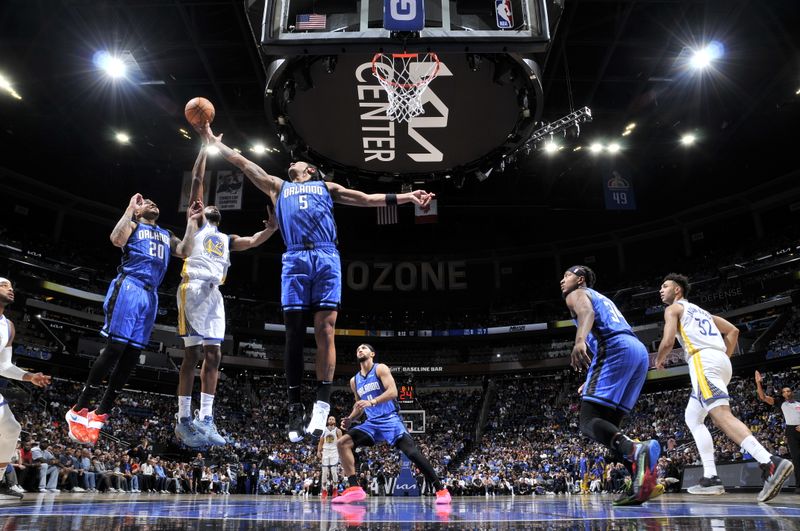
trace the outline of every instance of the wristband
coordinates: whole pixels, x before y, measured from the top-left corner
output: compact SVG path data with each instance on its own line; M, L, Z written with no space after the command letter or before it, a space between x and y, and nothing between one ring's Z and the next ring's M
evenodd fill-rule
M385 200L386 206L395 205L397 205L397 195L393 193L388 193L390 194L385 194Z

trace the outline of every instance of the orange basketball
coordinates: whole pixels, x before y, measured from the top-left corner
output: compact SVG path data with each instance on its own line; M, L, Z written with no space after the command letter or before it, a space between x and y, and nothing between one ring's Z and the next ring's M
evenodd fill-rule
M215 110L213 105L208 99L201 97L195 97L188 102L185 107L185 116L188 121L193 127L198 128L202 127L206 121L207 122L211 123L215 116Z

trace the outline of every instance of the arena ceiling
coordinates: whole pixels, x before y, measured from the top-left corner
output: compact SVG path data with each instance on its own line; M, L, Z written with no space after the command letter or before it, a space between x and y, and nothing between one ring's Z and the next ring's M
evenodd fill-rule
M343 231L344 245L363 250L399 248L427 252L472 247L476 238L493 233L493 245L512 246L559 240L576 233L605 233L660 219L672 212L742 192L798 169L796 125L800 116L800 4L795 0L567 0L549 54L542 58L545 120L554 120L583 105L592 108L595 122L585 125L579 140L551 156L539 151L521 156L480 183L473 175L429 184L440 196L439 224L415 229L410 214L402 212L399 227L374 227L375 214L343 208L336 213ZM230 144L245 150L256 141L280 149L263 107L264 68L247 20L246 3L238 0L37 0L10 0L0 5L0 68L22 100L0 92L0 137L3 167L88 198L121 207L134 190L168 204L176 204L181 172L190 168L199 143L195 133L188 140L179 130L187 127L182 115L183 103L197 95L212 99L217 109L216 127ZM612 167L621 168L634 184L637 210L627 212L606 212L601 175ZM127 80L109 81L92 61L101 49L129 53L138 68ZM686 66L692 51L714 40L724 45L724 54L703 72ZM264 204L259 193L250 187L243 212L229 219L250 224ZM285 150L252 157L273 173L281 174L291 158ZM614 157L589 152L592 142L619 142L620 152ZM352 183L365 190L386 190L386 185L361 181ZM179 214L171 207L163 208L165 221L177 223ZM116 131L128 132L131 143L122 146L114 139ZM692 147L682 146L679 139L690 132L698 139ZM629 123L637 124L629 135L621 136Z

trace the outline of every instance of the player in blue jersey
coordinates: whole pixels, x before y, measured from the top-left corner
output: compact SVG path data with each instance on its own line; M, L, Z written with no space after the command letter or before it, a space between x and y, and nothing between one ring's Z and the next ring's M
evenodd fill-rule
M639 396L648 371L649 359L647 349L634 334L630 326L612 301L592 288L596 278L594 272L586 266L571 266L565 273L560 283L562 294L577 326L576 340L571 355L571 366L578 371L588 368L587 378L583 386L579 425L583 434L617 452L633 464L632 492L625 493L613 504L618 505L637 505L649 500L656 483L656 467L661 451L658 441L635 442L620 431L619 425L624 416L630 412Z
M363 446L371 446L377 443L385 442L404 453L422 472L427 480L436 490L436 504L450 504L451 498L448 490L443 485L428 459L422 455L413 439L407 432L399 413L399 406L396 400L398 394L396 385L390 370L386 365L374 362L375 351L369 344L361 344L355 352L360 365L360 370L350 381L350 386L355 398L355 403L352 411L348 417L343 418L341 427L349 432L336 441L343 472L348 479L348 487L339 497L332 500L334 504L348 503L365 499L367 495L358 484L355 468L354 449ZM366 414L367 419L358 426L351 427L352 422Z
M286 331L285 367L289 401L288 435L291 442L299 442L307 432L318 438L322 434L330 409L329 401L336 360L334 341L335 324L341 299L342 274L337 244L337 232L333 214L333 203L365 207L374 207L412 203L425 207L435 195L419 190L401 194L367 194L330 182L324 182L315 165L300 161L291 164L288 171L289 182L270 174L221 142L222 135L214 136L207 123L202 131L208 145L216 145L225 159L242 170L249 180L273 201L280 231L287 249L282 258L281 299ZM301 401L300 387L303 370L303 348L306 325L306 312L312 312L317 351L316 360L317 391L313 413L307 427L305 421L305 409Z
M184 258L190 253L197 222L203 212L202 203L196 202L191 206L183 241L157 225L159 210L154 202L137 193L130 199L129 204L110 235L111 242L122 249L123 255L117 276L110 284L104 304L105 323L101 331L107 342L92 366L86 383L76 403L66 414L70 438L78 442L91 444L95 443L112 407L117 394L124 386L149 340L158 307L157 290L164 277L171 255ZM93 397L106 375L109 379L106 391L93 411L87 410Z

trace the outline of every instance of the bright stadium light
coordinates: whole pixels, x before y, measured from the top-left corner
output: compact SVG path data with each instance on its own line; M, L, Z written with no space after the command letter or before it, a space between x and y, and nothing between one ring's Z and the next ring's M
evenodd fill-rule
M112 55L106 51L100 51L95 54L93 60L94 64L99 68L105 71L108 76L114 79L121 78L125 76L127 69L125 62L121 58Z
M123 132L116 132L115 137L116 141L121 144L128 144L130 141L130 136L127 134Z
M559 146L552 140L551 140L544 144L544 151L549 154L553 154L557 152L559 150Z
M9 95L18 100L22 99L21 95L19 95L13 87L9 79L2 74L0 74L0 89L7 93Z
M690 133L687 133L682 136L680 140L681 144L685 146L689 146L693 145L696 141L697 139L695 135Z
M692 67L698 70L704 69L710 66L712 62L721 57L724 52L724 47L719 41L713 41L701 49L699 49L694 51L689 63Z
M210 156L215 156L219 154L220 152L219 148L215 145L211 145L206 148L206 153Z
M254 153L257 154L261 154L266 153L267 149L264 145L259 143L252 146L250 150Z
M632 123L627 124L625 128L625 130L631 130L635 129L636 125L638 125L634 122L630 122Z
M619 152L621 148L619 144L615 142L610 144L609 144L607 148L608 153L613 154L615 154Z
M590 148L591 153L597 154L601 152L603 149L603 145L600 143L596 142L591 144L589 150Z

